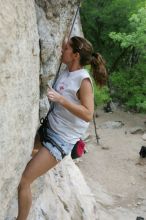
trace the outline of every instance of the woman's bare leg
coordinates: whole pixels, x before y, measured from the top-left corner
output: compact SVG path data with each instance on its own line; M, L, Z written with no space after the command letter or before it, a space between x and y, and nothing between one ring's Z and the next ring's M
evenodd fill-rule
M27 165L22 175L22 176L18 189L18 215L17 220L26 220L31 206L32 200L31 194L30 185L36 178L44 174L45 173L57 164L58 162L49 152L46 148L42 147L39 151L30 161Z

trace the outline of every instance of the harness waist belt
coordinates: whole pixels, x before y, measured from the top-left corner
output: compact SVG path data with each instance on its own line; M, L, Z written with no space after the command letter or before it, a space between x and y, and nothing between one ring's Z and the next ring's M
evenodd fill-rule
M47 137L46 140L48 141L59 150L62 155L62 159L63 158L67 155L66 154L62 148L57 144L59 143L57 143L52 139L49 137Z

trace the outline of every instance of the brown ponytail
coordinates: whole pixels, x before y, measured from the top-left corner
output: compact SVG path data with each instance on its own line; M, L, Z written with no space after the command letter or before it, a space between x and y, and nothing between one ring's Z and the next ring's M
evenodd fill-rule
M92 53L91 65L91 69L93 74L93 77L95 81L95 83L100 85L101 87L105 85L107 81L107 72L105 66L105 62L101 55L98 53Z
M91 64L91 68L93 75L93 77L95 81L95 83L101 87L105 85L107 80L107 72L105 66L105 62L102 57L99 53L93 53L93 49L92 45L89 41L84 38L77 36L75 36L70 39L70 45L72 48L74 53L79 53L80 55L80 65L83 66Z

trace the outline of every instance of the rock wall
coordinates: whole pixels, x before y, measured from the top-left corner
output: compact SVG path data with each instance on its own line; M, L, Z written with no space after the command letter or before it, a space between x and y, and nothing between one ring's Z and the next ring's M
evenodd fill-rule
M44 114L49 106L46 96L46 92L47 84L52 82L58 68L62 41L69 27L77 6L78 1L62 0L36 0L36 2L28 0L17 0L13 1L7 0L1 0L0 4L1 8L0 17L0 34L1 32L0 44L1 48L0 53L0 102L1 106L0 117L0 199L1 206L0 220L12 220L17 214L17 187L22 173L26 164L30 159L30 155L32 150L39 119L39 101L40 103L40 114ZM28 220L70 220L81 220L98 219L97 214L97 208L94 198L85 182L81 173L69 156L66 159L45 175L34 182L32 186L33 196L33 204ZM81 29L78 24L75 30L80 32Z
M1 206L0 219L3 220L9 207L9 203L12 199L20 178L21 173L30 157L36 130L38 124L39 96L39 72L40 68L39 47L38 41L39 39L36 20L34 2L29 0L21 0L17 1L1 0L0 4L1 8L0 17L0 60L0 132L0 202Z

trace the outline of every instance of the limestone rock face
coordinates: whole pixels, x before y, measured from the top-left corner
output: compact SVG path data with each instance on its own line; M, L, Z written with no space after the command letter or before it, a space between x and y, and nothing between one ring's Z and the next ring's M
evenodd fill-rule
M1 0L0 25L0 44L1 48L0 53L0 102L1 106L0 111L0 188L0 201L1 207L0 216L0 220L12 220L17 214L17 187L24 169L30 157L39 120L39 109L42 116L46 112L49 106L46 94L47 84L52 82L58 68L60 58L62 41L65 35L68 31L77 7L77 0L69 1L71 0L36 0L36 2L28 0L17 0L13 1L5 0ZM28 220L67 220L71 219L76 220L81 220L98 219L96 203L81 173L69 156L45 175L39 178L32 184L33 200L32 208ZM78 18L74 31L79 35L81 30Z
M3 220L9 208L9 202L12 200L14 192L16 189L22 172L30 156L32 148L37 125L38 124L39 96L39 68L40 70L39 47L38 41L39 39L35 11L35 6L33 1L25 0L15 0L17 1L2 0L0 4L1 8L0 17L0 68L0 139L0 202L1 206L0 219Z

